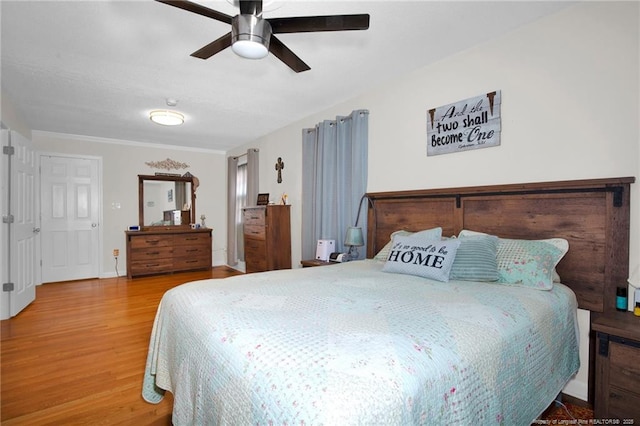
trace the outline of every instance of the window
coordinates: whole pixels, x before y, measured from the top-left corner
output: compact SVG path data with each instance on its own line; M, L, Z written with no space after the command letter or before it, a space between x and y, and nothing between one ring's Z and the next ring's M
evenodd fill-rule
M247 206L247 163L245 162L242 164L238 164L236 178L236 208L235 212L236 236L237 258L244 262L243 225L242 216L242 209Z

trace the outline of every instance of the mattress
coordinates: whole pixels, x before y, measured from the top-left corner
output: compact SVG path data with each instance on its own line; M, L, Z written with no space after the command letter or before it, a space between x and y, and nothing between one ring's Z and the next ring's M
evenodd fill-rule
M167 292L160 303L153 327L143 384L143 398L150 403L160 402L166 390L174 394L173 424L305 424L309 425L382 424L530 424L553 400L579 368L575 295L568 287L557 283L548 291L499 284L462 281L437 282L420 277L382 272L382 262L367 260L321 267L269 272L186 283Z

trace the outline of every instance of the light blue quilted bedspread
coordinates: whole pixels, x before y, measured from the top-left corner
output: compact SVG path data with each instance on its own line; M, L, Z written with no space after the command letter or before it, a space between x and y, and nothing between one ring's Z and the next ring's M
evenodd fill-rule
M470 425L483 424L528 425L548 406L579 367L575 317L577 306L575 295L567 287L557 283L550 292L497 284L454 281L443 283L412 276L381 272L382 263L368 260L323 267L279 271L189 283L168 291L161 301L154 324L144 378L143 398L152 403L160 402L166 389L174 394L173 424L178 425L235 424L243 425L294 424L303 425Z

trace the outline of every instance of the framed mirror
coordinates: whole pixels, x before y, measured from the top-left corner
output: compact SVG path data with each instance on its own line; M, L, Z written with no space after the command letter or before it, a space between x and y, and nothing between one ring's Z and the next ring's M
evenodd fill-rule
M191 223L196 223L195 203L195 189L193 183L193 177L157 175L138 175L139 181L139 221L140 229L145 229L159 227L189 227Z

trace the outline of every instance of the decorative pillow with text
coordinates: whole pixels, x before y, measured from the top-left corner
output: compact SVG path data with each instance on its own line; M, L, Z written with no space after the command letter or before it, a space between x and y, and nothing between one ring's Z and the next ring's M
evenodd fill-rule
M456 239L442 240L427 239L423 237L412 235L408 236L398 235L394 235L387 260L382 269L383 271L397 273L420 276L444 282L448 282L452 265L458 248L461 242Z
M426 239L430 239L437 240L441 239L442 235L442 227L437 227L416 232L412 232L403 230L399 230L392 233L390 237L390 241L375 255L374 259L384 262L386 261L389 254L394 236L398 235L407 236L411 235L420 236Z

